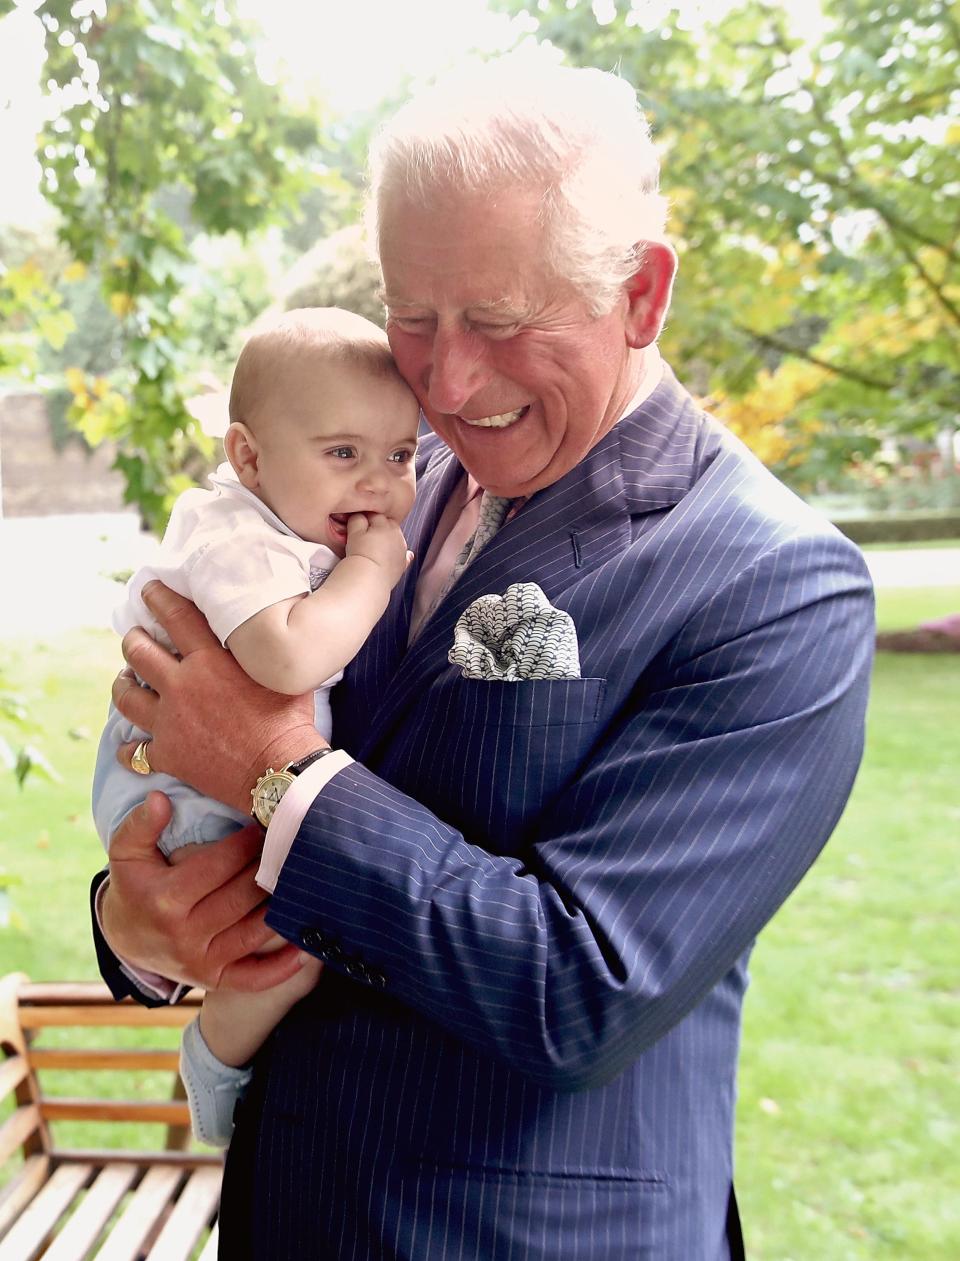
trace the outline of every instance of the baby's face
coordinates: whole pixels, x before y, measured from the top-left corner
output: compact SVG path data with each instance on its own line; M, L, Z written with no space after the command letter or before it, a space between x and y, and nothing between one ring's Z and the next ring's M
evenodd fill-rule
M407 516L415 497L414 460L420 407L411 391L397 379L378 376L351 366L328 366L318 379L315 367L287 365L273 393L270 416L256 426L259 443L259 494L273 511L299 538L327 545L341 558L345 551L347 518L354 512L378 512L400 523Z

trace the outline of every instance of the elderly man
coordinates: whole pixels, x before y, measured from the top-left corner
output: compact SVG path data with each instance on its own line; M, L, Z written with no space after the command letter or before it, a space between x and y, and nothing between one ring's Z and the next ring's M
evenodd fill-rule
M167 813L158 794L127 819L111 850L110 880L98 891L101 965L117 994L148 986L143 970L204 985L256 989L292 974L302 950L327 962L321 985L284 1020L258 1057L227 1161L221 1226L226 1258L580 1258L714 1261L743 1255L733 1190L732 1133L740 1014L751 942L813 861L841 814L860 756L872 637L871 587L857 550L780 485L682 389L655 349L675 274L649 134L628 85L598 71L496 66L432 91L397 114L373 152L372 205L392 350L436 436L422 441L419 498L404 528L417 557L381 623L336 692L333 754L321 757L308 703L265 693L246 680L187 603L159 588L151 601L183 655L176 660L136 630L125 639L126 659L154 690L117 680L118 709L153 734L148 763L244 809L268 767L293 765L264 839L253 827L168 870L152 846ZM261 956L271 926L292 946Z

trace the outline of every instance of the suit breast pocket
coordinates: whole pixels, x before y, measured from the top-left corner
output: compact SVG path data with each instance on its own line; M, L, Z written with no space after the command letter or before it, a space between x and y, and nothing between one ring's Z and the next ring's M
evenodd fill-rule
M606 682L600 678L506 683L447 677L427 691L408 718L400 739L392 741L390 760L379 772L426 805L446 821L494 851L515 852L542 811L572 779L593 742Z

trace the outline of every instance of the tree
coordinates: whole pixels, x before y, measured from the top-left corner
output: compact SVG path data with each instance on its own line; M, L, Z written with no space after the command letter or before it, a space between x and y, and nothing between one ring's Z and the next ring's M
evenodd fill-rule
M153 527L162 526L175 495L191 482L186 470L194 453L208 454L210 443L183 405L186 333L180 296L194 268L190 246L196 235L250 234L282 216L310 181L302 155L318 142L316 121L285 106L278 89L260 81L250 27L237 18L231 0L43 0L37 11L46 33L45 77L60 110L39 141L44 196L61 214L59 234L72 259L97 275L109 307L121 325L123 359L110 374L92 379L80 368L67 376L74 398L71 415L91 445L109 437L120 444L116 463L126 478L126 493Z
M812 42L793 29L781 4L753 0L698 28L684 19L689 5L540 0L535 11L539 37L562 48L571 62L619 70L637 89L664 155L664 187L673 203L671 231L681 255L680 279L665 344L672 358L701 378L705 392L756 445L768 444L773 464L802 482L875 448L884 433L909 433L927 437L956 423L960 360L960 259L956 199L960 189L960 5L948 0L822 0L823 28ZM501 6L517 12L528 6L507 1Z

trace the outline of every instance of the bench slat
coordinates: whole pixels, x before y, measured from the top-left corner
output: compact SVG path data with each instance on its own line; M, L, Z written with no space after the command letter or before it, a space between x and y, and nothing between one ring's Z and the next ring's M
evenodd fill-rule
M40 1126L41 1118L39 1108L32 1103L17 1108L0 1128L0 1164L7 1160Z
M145 1151L64 1149L54 1146L46 1121L143 1122L166 1127L171 1148L189 1125L189 1113L177 1075L179 1057L169 1038L151 1047L124 1046L121 1037L97 1036L100 1047L34 1045L30 1033L53 1028L163 1028L176 1032L194 1017L203 995L194 991L181 1006L149 1009L128 1000L115 1002L105 985L84 983L31 984L22 973L0 978L0 1029L7 1057L0 1053L0 1097L10 1099L0 1130L0 1165L17 1156L22 1162L0 1190L0 1261L69 1261L85 1261L95 1251L99 1261L140 1261L149 1249L156 1261L186 1261L202 1240L207 1261L215 1261L216 1232L206 1239L217 1212L223 1153L175 1150ZM89 1069L171 1074L177 1087L173 1098L108 1099L46 1095L41 1084L45 1074Z
M133 1005L112 1003L108 1006L86 1005L56 1006L21 1006L20 1019L23 1029L35 1029L64 1026L77 1027L165 1027L182 1028L196 1016L193 1007L184 1009L182 1005L174 1007L150 1008Z
M15 1089L21 1082L25 1080L29 1072L29 1064L23 1055L14 1055L0 1062L0 1098L4 1097Z
M182 1179L182 1171L174 1167L156 1167L148 1170L137 1189L127 1204L104 1245L96 1254L95 1261L135 1261L140 1252L141 1246L151 1233Z
M192 1174L148 1256L146 1261L187 1261L195 1244L215 1214L219 1200L221 1180L221 1170L201 1169Z
M32 1048L29 1053L29 1065L35 1071L43 1071L52 1069L117 1070L178 1071L178 1058L177 1050L137 1049Z
M187 1104L174 1100L111 1100L50 1097L42 1097L39 1105L42 1117L47 1121L66 1120L126 1121L153 1122L178 1126L189 1125L189 1110Z
M23 974L19 974L19 982L16 987L17 1000L21 1007L40 1006L85 1005L111 1007L119 1005L132 1007L137 1006L132 999L115 1000L107 986L101 982L30 982L23 979ZM203 996L202 991L192 990L182 999L180 1005L195 1008L201 1004Z
M0 1244L0 1261L32 1261L39 1253L45 1241L65 1211L92 1174L92 1166L79 1164L57 1169L21 1215Z
M198 1152L175 1150L153 1151L142 1151L127 1149L73 1149L56 1147L50 1152L57 1163L86 1163L101 1164L112 1162L130 1163L140 1166L168 1166L180 1169L192 1169L202 1167L222 1167L223 1152Z
M218 1222L215 1222L212 1229L209 1237L197 1261L217 1261L218 1255L218 1239L219 1229Z
M61 1230L53 1244L43 1255L43 1261L82 1261L94 1245L117 1205L140 1172L136 1166L129 1164L116 1164L103 1169L85 1195L81 1204Z
M45 1155L35 1155L27 1157L17 1175L0 1192L0 1238L2 1238L12 1224L46 1180L50 1169L50 1158Z

